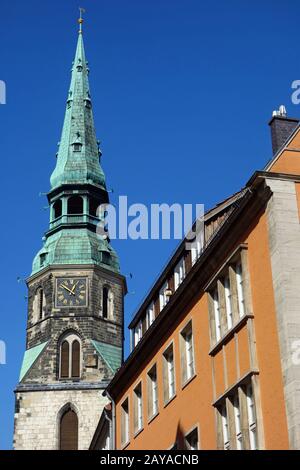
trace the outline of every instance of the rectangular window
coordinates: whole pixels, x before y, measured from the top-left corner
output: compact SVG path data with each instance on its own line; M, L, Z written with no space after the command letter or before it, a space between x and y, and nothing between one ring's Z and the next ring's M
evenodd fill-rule
M121 408L121 444L124 445L128 443L129 441L129 405L128 398L122 403Z
M163 357L164 384L164 399L165 403L169 401L175 394L175 379L174 360L173 345L170 345L168 349L164 352Z
M243 445L241 427L240 406L239 402L238 391L237 393L234 397L233 402L234 418L235 424L236 444L236 448L237 450L241 450L243 449Z
M142 337L142 321L139 321L137 325L134 330L134 346L136 346L141 339Z
M257 444L256 423L256 418L255 405L253 395L252 385L250 384L249 384L246 389L247 404L248 424L250 443L250 449L253 450L257 449Z
M142 394L142 385L140 382L134 390L134 431L135 433L141 430L143 426L143 415Z
M226 308L227 326L229 330L232 327L233 323L233 318L232 305L231 298L230 281L229 276L226 276L224 281L225 301Z
M214 315L215 325L216 336L216 340L219 341L221 337L221 331L220 312L219 297L218 293L218 289L217 286L213 294Z
M151 418L157 414L158 410L158 394L157 373L157 368L155 364L148 373L147 379L148 381L148 417Z
M195 372L194 357L193 338L192 327L192 322L189 323L184 329L181 333L181 339L180 343L181 347L181 366L182 382L183 384L187 381L194 376Z
M188 435L185 436L185 440L186 448L189 450L198 450L199 448L198 432L198 428L193 429Z
M228 418L227 413L226 404L224 404L221 409L222 430L223 434L223 446L224 450L229 450L230 448L229 428L228 422Z
M160 290L159 295L160 312L163 309L167 303L169 299L167 295L166 297L166 291L168 288L168 283L166 282Z
M174 273L174 289L177 290L177 289L184 279L185 275L185 267L184 258L182 258L178 263L175 268Z
M192 265L194 265L197 260L200 256L203 248L203 233L198 233L195 240L192 245L191 252L191 257Z
M235 268L236 276L237 288L238 306L239 312L239 316L242 317L245 313L245 303L243 285L243 278L242 267L241 263L238 263Z
M154 304L153 301L147 309L146 314L146 329L148 329L150 327L154 320Z

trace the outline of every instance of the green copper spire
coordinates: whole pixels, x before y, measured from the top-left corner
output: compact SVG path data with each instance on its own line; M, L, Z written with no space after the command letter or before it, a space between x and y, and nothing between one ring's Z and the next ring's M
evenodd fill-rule
M81 184L88 183L96 184L105 190L105 177L99 163L99 151L95 132L88 76L89 70L85 55L82 32L80 23L77 47L72 69L71 83L68 95L66 107L64 123L57 158L57 163L50 180L52 189L64 184L81 183Z
M93 117L88 76L89 69L85 56L82 33L82 17L79 21L80 26L75 58L72 69L71 83L68 95L63 128L56 166L51 177L51 189L48 196L50 211L50 226L44 237L44 245L34 258L32 275L51 265L86 265L91 264L98 265L115 272L119 272L119 263L117 255L111 246L108 237L104 238L97 234L97 226L100 221L98 207L109 202L105 181L105 177L99 162L100 153L97 143Z

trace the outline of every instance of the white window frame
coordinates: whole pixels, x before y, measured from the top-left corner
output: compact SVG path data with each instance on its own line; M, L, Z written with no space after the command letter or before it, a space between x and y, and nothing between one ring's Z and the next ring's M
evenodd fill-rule
M233 399L233 404L234 418L235 426L236 442L236 446L237 450L243 450L243 443L241 427L241 418L240 405L239 401L238 390Z
M162 311L164 307L165 307L169 300L169 298L166 294L166 290L168 289L168 282L165 282L161 289L160 288L159 295L159 299L160 311Z
M222 406L221 411L222 428L223 438L223 446L224 450L230 450L230 444L229 427L227 410L226 403Z
M252 450L256 450L257 448L257 430L256 415L255 404L253 394L253 389L252 384L248 384L246 388L247 413L248 417L248 427L249 433L250 449Z
M184 258L181 258L180 260L175 267L174 272L174 290L176 291L180 285L183 281L185 277L185 265Z
M233 325L233 317L232 302L231 300L232 298L230 286L230 281L229 274L225 276L224 283L224 289L225 301L226 311L227 325L228 329L231 329Z
M130 436L130 426L129 407L129 399L128 397L122 402L121 407L121 413L123 414L124 418L124 420L122 420L122 415L121 418L121 427L122 425L122 421L123 421L125 426L123 430L124 438L124 439L121 443L122 446L124 446L129 442ZM124 406L125 402L127 405L127 411L125 411Z
M203 230L200 231L202 232L197 233L196 237L194 241L191 246L191 258L192 266L194 265L197 260L200 256L203 250L204 240L203 234Z
M188 323L181 332L181 344L183 348L183 359L181 365L186 371L182 371L182 375L183 385L192 378L195 374L195 367L194 346L192 322L193 321L189 321Z
M214 317L215 327L216 337L216 341L219 341L221 338L221 326L220 309L219 296L218 291L218 287L216 286L213 292L213 297Z
M165 350L163 354L164 358L164 364L167 382L167 396L165 401L167 403L175 396L176 392L175 364L174 351L174 346L172 342L171 345Z
M243 277L243 273L242 266L241 262L238 262L235 267L236 278L237 290L238 304L239 316L242 317L245 313L245 299L244 294Z
M150 419L154 417L158 412L158 390L157 371L157 367L155 363L148 372L148 383L151 390L150 389L151 405L151 409L148 409L149 417Z
M137 428L135 429L135 433L139 432L143 427L143 403L142 390L142 386L141 382L135 387L134 392L134 398L136 401L136 408L137 414L136 418L137 424Z
M151 303L147 309L146 314L146 329L147 329L151 326L154 321L155 318L154 313L154 302L151 302Z
M134 329L134 346L137 346L142 337L142 322L140 319L139 321Z

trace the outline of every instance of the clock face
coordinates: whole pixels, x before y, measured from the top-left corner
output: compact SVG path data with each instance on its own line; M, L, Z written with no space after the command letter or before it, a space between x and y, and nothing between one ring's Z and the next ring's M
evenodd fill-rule
M56 278L56 307L85 307L87 304L87 279L85 278L73 277L75 278L67 277Z

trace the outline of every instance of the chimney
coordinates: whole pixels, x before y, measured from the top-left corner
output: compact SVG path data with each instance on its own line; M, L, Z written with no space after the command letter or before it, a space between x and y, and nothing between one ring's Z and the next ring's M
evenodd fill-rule
M287 117L286 109L284 105L281 105L278 110L273 111L272 115L272 119L270 120L269 125L271 129L271 135L273 155L275 155L280 148L281 148L297 126L299 122L299 119Z

